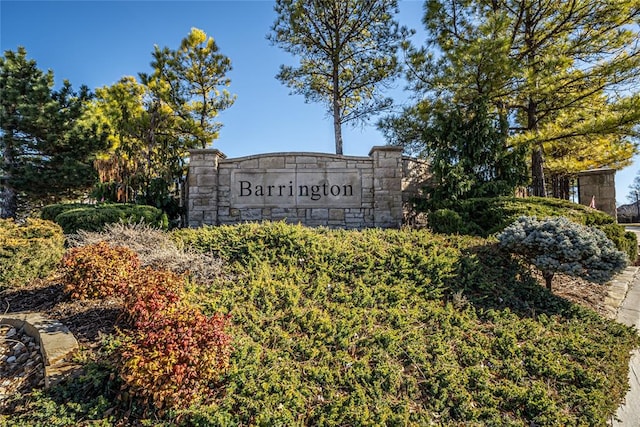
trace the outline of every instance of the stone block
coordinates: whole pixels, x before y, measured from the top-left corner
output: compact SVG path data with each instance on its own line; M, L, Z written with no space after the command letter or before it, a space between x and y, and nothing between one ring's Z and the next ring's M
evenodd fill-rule
M198 175L196 183L199 187L203 187L207 186L212 187L217 187L218 183L218 179L217 175Z
M345 215L345 210L343 209L329 209L329 219L333 221L344 221Z
M376 163L375 167L378 168L384 168L401 169L401 163L398 158L380 158Z
M317 164L319 159L315 156L296 156L295 158L295 162L297 165L308 164Z
M217 220L217 216L216 212L209 211L205 211L204 214L203 223L209 225L216 225Z
M328 220L329 218L329 209L319 209L313 208L315 209L311 209L311 218L313 219L317 219Z
M230 186L231 182L230 174L228 173L220 173L218 176L218 186Z
M255 158L256 159L250 159L242 161L238 163L238 167L242 169L255 169L259 168L259 159Z
M259 158L259 168L266 169L279 169L284 168L285 164L285 159L282 157L268 157L264 158Z
M240 210L240 216L241 220L246 221L257 221L261 220L262 213L262 209L258 208L252 208L250 209L246 209Z
M331 161L326 164L326 168L328 169L347 168L347 162L345 161Z
M200 162L204 161L205 157L203 153L192 153L189 157L190 161L190 165L191 165L195 162Z

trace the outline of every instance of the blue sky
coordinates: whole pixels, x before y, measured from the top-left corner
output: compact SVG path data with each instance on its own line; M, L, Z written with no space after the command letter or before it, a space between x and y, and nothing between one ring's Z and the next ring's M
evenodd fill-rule
M29 57L37 61L39 68L53 70L58 85L66 78L77 88L83 83L92 89L115 83L122 77L150 71L151 54L155 44L176 49L192 27L200 28L216 40L221 53L229 57L232 63L230 92L237 95L236 104L219 115L224 126L213 146L230 157L271 152L292 151L335 152L332 123L321 104L306 104L302 96L289 94L289 89L274 78L281 64L295 64L295 58L267 42L266 36L275 18L272 1L158 1L62 1L0 0L0 46L3 52L24 45ZM367 155L373 145L386 145L383 135L375 128L375 117L364 127L344 127L344 153L348 155ZM402 0L400 6L399 23L419 31L413 39L420 44L423 27L421 23L423 1ZM634 165L616 173L616 190L618 203L627 203L628 188L640 167L640 156L636 156ZM399 79L390 93L399 105L406 101L408 94L403 91L404 81Z

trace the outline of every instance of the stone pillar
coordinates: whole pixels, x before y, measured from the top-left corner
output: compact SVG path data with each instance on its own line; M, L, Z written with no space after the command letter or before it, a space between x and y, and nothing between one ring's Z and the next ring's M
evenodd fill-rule
M403 148L394 146L374 146L368 155L372 157L373 169L374 213L374 226L382 228L399 228L402 224L402 183L403 169L402 154Z
M579 201L580 204L587 206L594 200L596 209L604 212L610 215L617 220L616 196L615 191L615 169L604 168L580 172L578 175Z
M198 149L196 150L190 150L190 157L188 175L187 216L187 223L189 227L198 227L204 225L216 225L218 220L217 216L218 192L218 166L220 160L227 157L217 149Z

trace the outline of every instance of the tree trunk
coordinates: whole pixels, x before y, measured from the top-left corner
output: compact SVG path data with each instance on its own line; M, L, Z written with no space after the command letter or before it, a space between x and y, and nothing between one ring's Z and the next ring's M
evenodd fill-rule
M538 134L538 103L536 99L538 88L538 78L539 72L537 64L534 31L535 29L534 14L528 6L525 11L525 44L527 48L527 67L530 68L533 79L531 85L526 108L527 118L527 130L534 133ZM538 142L532 151L531 163L532 189L533 196L546 197L546 186L544 174L544 159L542 142Z
M570 198L570 182L571 180L569 176L562 174L553 174L551 178L552 179L553 197L558 199L569 200Z
M552 272L543 272L543 276L545 280L546 286L549 291L552 292L552 280L554 276L554 273Z
M15 189L6 184L5 184L3 189L0 194L0 218L4 219L11 218L15 218L17 211L17 195Z
M341 128L341 104L339 94L338 70L338 66L334 64L333 81L333 119L334 131L336 154L341 155L343 154L343 144Z
M5 145L3 152L3 166L0 170L0 173L4 174L0 178L0 218L15 218L17 213L18 203L17 196L17 192L10 182L11 178L11 172L8 170L14 165L13 146L13 131L9 130L3 137Z
M546 197L546 184L544 174L544 159L542 149L542 147L536 147L532 153L532 158L531 162L532 166L532 190L533 196Z
M546 186L544 171L544 156L542 143L537 143L532 151L531 158L532 196L547 197ZM538 133L537 114L537 105L531 98L528 103L527 112L527 129L532 132Z
M332 60L332 99L334 131L336 154L341 155L343 154L343 144L341 128L341 103L339 79L339 69L340 63L339 52L334 52ZM334 41L336 46L339 46L340 42L339 24L335 26Z

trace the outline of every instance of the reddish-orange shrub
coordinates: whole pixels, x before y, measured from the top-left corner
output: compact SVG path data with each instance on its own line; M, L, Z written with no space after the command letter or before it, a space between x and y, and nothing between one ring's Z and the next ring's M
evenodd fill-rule
M181 297L186 277L167 270L141 269L137 254L125 247L110 247L105 241L100 243L72 249L63 258L63 282L67 291L75 298L96 298L119 294L123 296L123 318L131 328L120 332L119 340L122 344L114 355L120 375L131 394L158 408L187 406L207 397L214 391L213 387L228 364L231 348L231 338L225 331L229 320L228 316L216 315L209 317Z
M170 312L157 312L154 323L148 322L149 328L136 329L130 339L125 341L119 355L120 376L132 393L158 408L171 407L185 407L200 400L205 399L215 390L214 385L227 365L231 349L230 338L224 331L229 318L218 315L207 317L198 310L192 308Z
M148 267L140 270L130 278L129 289L132 291L125 294L124 307L125 316L132 324L136 328L146 328L147 322L154 322L157 312L170 312L177 309L177 305L181 303L181 295L186 279L185 275L181 275L167 270L158 270Z
M125 299L125 313L134 326L129 336L121 336L123 344L117 357L120 375L132 394L159 408L170 407L183 407L206 398L215 390L213 386L227 366L231 349L231 337L224 332L228 322L228 316L215 315L210 318L180 297L180 286L184 284L184 277L168 271L144 269L136 277L132 291Z
M125 247L113 247L103 241L96 244L70 249L62 259L62 283L67 293L76 299L102 298L118 294L126 294L132 278L140 268L140 262L136 253Z

